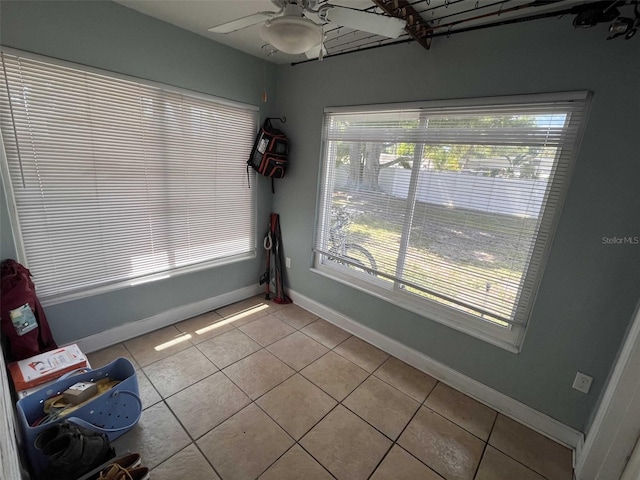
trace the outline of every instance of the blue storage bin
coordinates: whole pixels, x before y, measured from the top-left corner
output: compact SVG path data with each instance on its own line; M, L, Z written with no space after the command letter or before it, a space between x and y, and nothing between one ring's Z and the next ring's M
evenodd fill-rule
M139 420L142 412L142 406L135 369L132 363L127 358L120 358L100 368L58 380L54 383L22 399L17 402L17 415L23 436L23 444L34 471L38 474L48 465L48 459L35 446L34 442L39 433L52 426L55 422L34 427L30 426L43 416L44 403L47 399L60 394L76 383L97 381L105 378L121 381L116 386L91 400L58 421L64 420L107 435L111 442L135 426Z

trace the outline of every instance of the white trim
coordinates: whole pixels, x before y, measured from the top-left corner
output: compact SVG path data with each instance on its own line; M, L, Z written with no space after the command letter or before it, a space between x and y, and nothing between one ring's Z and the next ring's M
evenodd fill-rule
M390 354L505 415L525 425L547 437L570 448L575 449L580 443L584 434L538 411L467 376L462 374L422 353L410 348L403 344L305 296L289 289L289 294L295 303L326 320L363 339Z
M253 285L219 295L208 299L174 308L134 322L127 323L99 333L67 342L76 343L84 353L90 353L107 347L176 323L183 320L202 314L258 294L264 289L258 285Z
M357 272L342 273L340 265L334 266L329 263L325 264L320 263L316 254L313 267L309 270L312 272L360 291L431 320L479 339L514 354L519 354L521 342L526 327L521 325L513 325L509 328L500 327L485 321L480 321L476 318L438 303L426 299L414 300L408 295L404 295L394 292L397 296L393 298L386 293L391 291L375 278L363 280L357 277ZM428 305L429 311L424 307Z
M416 102L410 102L379 104L351 105L341 106L332 106L324 108L324 113L350 113L373 112L384 110L408 110L426 108L467 107L508 105L513 103L522 104L563 101L575 101L584 100L589 97L590 92L586 90L574 91L516 95L485 97L458 98L447 100L435 100Z
M596 415L586 437L582 451L577 452L576 477L580 480L598 479L603 480L618 478L624 468L624 463L634 447L640 427L640 387L638 383L638 374L640 370L640 302L634 314L634 320L622 347L619 356L597 410Z

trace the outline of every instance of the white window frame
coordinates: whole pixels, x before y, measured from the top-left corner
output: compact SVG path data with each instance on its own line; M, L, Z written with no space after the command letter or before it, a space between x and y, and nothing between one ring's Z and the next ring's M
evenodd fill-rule
M357 272L337 262L325 261L328 257L314 248L312 272L363 292L429 319L450 327L516 354L520 351L529 323L522 325L515 324L503 327L489 321L482 320L440 303L408 293L398 287L398 282L389 283L365 273ZM547 241L535 279L535 289L529 304L528 319L531 316L557 225L569 186L573 168L587 120L592 94L586 91L560 93L524 95L391 104L339 107L330 107L325 109L325 123L328 115L333 113L372 112L405 109L421 109L432 110L440 108L488 106L508 104L519 104L576 100L584 102L582 115L577 124L577 131L574 144L570 145L571 155L567 165L567 173L559 191L558 205L552 219ZM319 244L326 213L322 207L328 203L327 195L334 190L330 183L334 178L332 171L336 166L329 163L328 143L325 139L325 125L323 131L318 188L319 193L316 211L316 229L314 235L314 244Z
M251 250L245 253L183 266L171 268L165 271L156 272L75 291L43 297L41 295L41 303L45 306L58 304L85 298L129 287L235 263L255 259L256 255L255 239ZM105 70L7 47L1 46L1 52L54 65L83 71L152 87L162 90L223 105L240 108L252 112L254 131L257 131L260 110L258 106L211 95L141 78ZM0 131L0 174L3 184L15 248L17 260L28 268L29 264L24 244L17 206L10 174L3 136ZM257 231L257 190L255 186L255 173L249 170L244 177L249 183L246 188L250 188L251 201L253 205L252 223L251 227L255 237Z

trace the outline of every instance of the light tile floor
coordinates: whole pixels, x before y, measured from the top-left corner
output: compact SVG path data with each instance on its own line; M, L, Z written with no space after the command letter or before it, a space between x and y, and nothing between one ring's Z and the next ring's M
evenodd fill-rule
M139 424L115 442L117 452L139 451L154 480L183 478L237 480L337 479L342 480L571 480L571 451L500 414L297 306L283 306L254 297L88 355L94 368L124 355L136 365L144 412Z

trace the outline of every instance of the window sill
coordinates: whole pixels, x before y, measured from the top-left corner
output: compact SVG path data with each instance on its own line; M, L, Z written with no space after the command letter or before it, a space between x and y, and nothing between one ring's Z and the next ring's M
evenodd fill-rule
M514 327L508 329L487 324L483 325L476 320L467 320L459 316L455 319L447 307L433 306L423 302L411 301L408 296L401 298L391 298L388 294L389 290L344 273L337 269L317 264L309 270L324 277L373 296L398 307L419 315L429 320L434 321L481 340L515 354L519 354L524 334L523 328Z
M42 305L47 306L59 304L82 299L118 290L167 279L178 276L249 260L256 258L256 250L249 252L229 257L177 268L165 271L100 286L86 290L75 292L65 293L53 296L45 297L42 300Z

